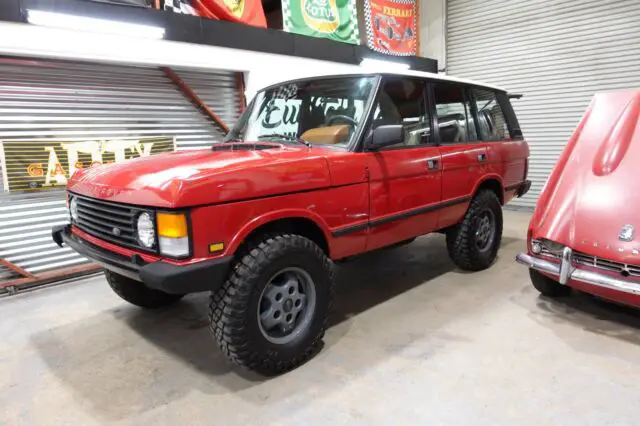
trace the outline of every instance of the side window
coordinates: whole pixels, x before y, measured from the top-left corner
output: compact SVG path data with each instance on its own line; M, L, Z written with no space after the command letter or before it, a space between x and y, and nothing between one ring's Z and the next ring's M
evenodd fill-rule
M473 89L473 93L477 110L478 122L478 126L480 134L480 139L484 141L501 141L509 138L509 132L506 120L502 110L496 99L496 93L488 90Z
M464 143L478 140L477 135L475 121L468 103L465 99L464 92L464 88L456 84L444 83L439 83L434 85L434 97L438 122L438 129L440 137L440 142L444 144L451 144Z
M391 125L400 124L404 125L405 135L403 142L389 148L407 147L423 145L432 142L431 121L425 102L424 91L426 85L423 81L403 78L394 78L385 80L379 94L377 103L374 109L372 126L375 128L381 125Z

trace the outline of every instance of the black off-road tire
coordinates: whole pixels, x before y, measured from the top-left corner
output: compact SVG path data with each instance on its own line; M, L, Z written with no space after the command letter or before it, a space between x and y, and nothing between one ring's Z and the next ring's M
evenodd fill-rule
M180 300L185 295L180 295L170 294L146 287L143 283L115 273L105 269L105 275L109 285L116 294L126 301L132 304L143 308L152 309L156 309L170 305Z
M462 221L447 231L446 236L446 242L449 255L455 265L464 270L471 271L479 271L488 268L495 260L500 246L503 228L503 220L501 204L495 193L489 190L481 190L474 196ZM489 248L485 251L480 251L476 245L475 237L480 214L488 209L494 214L493 226L494 238Z
M556 281L544 275L533 269L529 269L529 273L532 284L542 295L553 298L569 296L571 293L571 289L569 286L563 285Z
M332 307L334 295L334 281L332 264L321 249L312 241L302 236L289 234L273 234L262 236L249 245L239 256L232 268L229 277L222 287L210 295L210 326L215 339L222 352L232 363L259 373L265 376L275 376L296 368L307 361L320 349ZM261 296L271 277L287 267L297 267L307 272L314 282L315 294L315 309L310 324L292 341L285 344L274 344L263 335L259 325L258 312Z

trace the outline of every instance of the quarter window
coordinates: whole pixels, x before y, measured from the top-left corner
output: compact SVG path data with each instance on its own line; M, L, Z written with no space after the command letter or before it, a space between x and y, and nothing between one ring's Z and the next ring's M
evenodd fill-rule
M509 138L509 133L506 120L501 108L497 101L495 92L487 90L474 89L473 93L476 105L478 118L478 126L481 140L486 141L497 141L504 140Z
M471 113L468 102L466 101L463 88L454 84L440 83L434 85L434 96L438 121L438 129L441 143L448 144L464 143L477 140L475 121Z

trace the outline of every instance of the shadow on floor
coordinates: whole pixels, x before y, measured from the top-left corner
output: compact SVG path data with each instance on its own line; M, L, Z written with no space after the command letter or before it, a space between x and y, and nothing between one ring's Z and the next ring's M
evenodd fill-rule
M280 383L285 380L288 386L266 386L270 381L229 366L212 342L208 327L208 298L205 293L187 297L177 305L158 311L145 311L123 303L114 309L101 312L82 321L51 329L33 336L32 343L53 374L76 395L79 403L88 411L105 421L121 420L182 398L195 391L208 395L235 393L255 404L269 403L280 398L290 398L292 392L331 391L336 384L323 381L325 373L310 369L296 372L271 380ZM349 319L421 286L429 286L431 281L447 273L460 273L448 258L442 235L434 235L416 240L412 245L369 254L337 267L337 292L336 309L331 322L330 339L326 339L328 346L335 345L348 330ZM369 368L384 359L385 354L374 356L365 351L356 354L358 368ZM419 325L416 339L452 318L444 316L425 326ZM445 291L429 296L446 302L456 295L456 288L444 286ZM521 240L504 237L503 250L510 253ZM390 336L377 328L372 339L386 342ZM399 314L409 315L425 309L419 305ZM401 322L403 318L383 318L383 324ZM388 346L391 351L400 349L403 343L391 342ZM242 392L252 388L252 392Z
M555 299L538 296L536 303L537 308L544 313L544 318L555 323L564 323L578 327L588 332L606 336L621 340L640 346L640 310L617 304L583 293L574 291L571 296Z
M405 293L418 286L427 285L432 280L445 274L453 272L461 274L468 273L456 268L448 256L443 235L434 235L418 240L412 244L392 249L387 249L364 255L337 267L337 280L338 288L334 316L330 324L334 326L349 318L372 308L381 303ZM521 240L503 236L501 247L504 249Z

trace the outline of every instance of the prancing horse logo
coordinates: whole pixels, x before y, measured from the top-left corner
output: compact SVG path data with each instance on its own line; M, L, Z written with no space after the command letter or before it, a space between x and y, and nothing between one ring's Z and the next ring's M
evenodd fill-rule
M619 240L624 241L632 241L634 236L634 226L629 224L623 226L619 233L618 238Z

